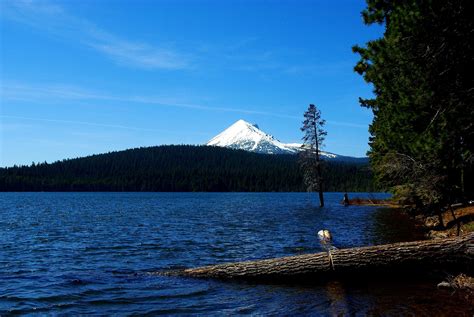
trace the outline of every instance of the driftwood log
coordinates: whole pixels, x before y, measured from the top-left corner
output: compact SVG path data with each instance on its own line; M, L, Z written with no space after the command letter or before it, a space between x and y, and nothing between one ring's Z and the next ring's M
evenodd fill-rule
M334 250L325 252L254 261L231 263L187 269L175 273L186 276L201 278L260 280L268 280L301 279L306 280L311 277L311 282L318 278L336 277L360 277L380 273L388 275L405 274L419 274L416 272L426 272L432 269L439 270L457 269L465 271L473 270L474 244L474 233L460 237L400 243Z

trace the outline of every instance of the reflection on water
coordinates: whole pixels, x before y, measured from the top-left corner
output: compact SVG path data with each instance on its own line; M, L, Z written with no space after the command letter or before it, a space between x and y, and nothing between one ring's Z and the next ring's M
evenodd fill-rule
M227 314L284 315L405 315L416 314L473 315L473 309L458 295L436 289L436 281L394 283L390 281L348 283L339 281L323 282L301 285L266 285L159 276L149 273L165 269L198 266L217 263L274 257L322 251L315 232L324 228L332 231L337 248L350 247L417 239L410 220L395 210L339 205L343 193L326 194L326 208L319 208L316 195L304 193L0 193L0 316L6 313L79 315L84 314L107 315L137 314L141 315L176 314L209 316ZM387 196L380 194L376 198Z
M386 241L394 242L398 242L420 240L424 239L424 235L419 229L414 221L407 214L402 212L400 209L380 208L375 210L372 216L374 227L374 235L373 244L380 244L388 242Z
M350 307L348 304L347 296L344 285L339 281L328 281L325 286L326 293L330 301L330 311L331 315L335 316L346 315L351 313Z
M325 287L327 296L330 299L329 310L330 315L335 316L358 315L394 315L398 316L402 315L433 316L471 316L474 312L474 297L466 293L460 292L453 293L448 290L438 290L434 285L435 281L420 281L416 282L407 280L403 280L398 282L392 280L375 282L373 281L359 282L358 284L353 284L337 281L328 282Z

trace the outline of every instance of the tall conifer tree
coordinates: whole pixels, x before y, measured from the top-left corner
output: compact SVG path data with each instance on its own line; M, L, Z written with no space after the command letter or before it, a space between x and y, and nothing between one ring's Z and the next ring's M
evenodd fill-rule
M323 179L321 169L320 151L327 133L323 128L326 121L321 118L321 112L314 104L310 104L307 110L304 114L304 120L301 129L304 133L303 140L301 156L301 163L304 175L304 181L309 191L317 190L319 193L320 206L324 207L323 186Z
M469 0L403 0L399 1L367 0L367 8L361 13L366 24L380 23L386 27L382 38L368 42L365 47L356 46L352 49L362 57L354 69L368 82L373 84L375 99L360 99L361 105L373 110L374 118L370 128L371 135L369 156L377 179L382 185L393 189L398 196L431 211L438 209L449 203L474 198L474 176L473 172L474 158L474 72L474 18L473 2Z

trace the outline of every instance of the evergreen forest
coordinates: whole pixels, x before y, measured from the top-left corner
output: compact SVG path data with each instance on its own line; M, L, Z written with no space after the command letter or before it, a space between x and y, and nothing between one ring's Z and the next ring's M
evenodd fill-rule
M297 155L271 155L254 153L217 147L181 145L167 145L132 149L48 163L34 163L29 166L16 166L0 169L0 191L137 191L196 192L200 191L211 192L285 192L306 191ZM328 161L323 164L324 191L375 191L367 160L363 160L348 162Z
M474 198L474 72L474 6L471 0L448 0L444 1L426 0L417 1L409 0L397 1L367 0L367 7L362 13L363 20L367 25L378 24L385 26L384 36L368 42L361 46L354 46L352 50L361 56L354 70L373 86L374 98L359 99L362 106L372 110L374 118L369 130L371 135L369 156L376 181L382 187L393 192L398 200L415 206L416 212L433 213L453 203L466 203Z

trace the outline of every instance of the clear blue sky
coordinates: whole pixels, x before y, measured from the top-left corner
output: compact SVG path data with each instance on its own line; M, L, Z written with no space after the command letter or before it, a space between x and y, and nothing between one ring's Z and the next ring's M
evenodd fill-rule
M368 148L368 126L372 118L371 112L358 106L358 96L371 96L371 88L352 69L358 57L350 51L352 46L381 36L382 27L363 25L360 14L365 5L364 1L349 0L333 1L117 1L2 1L0 5L1 40L0 141L0 166L57 160L135 147L165 144L202 144L238 119L260 124L260 128L284 142L298 142L301 137L300 127L303 113L309 103L318 104L327 123L327 137L325 150L345 155L364 156Z

